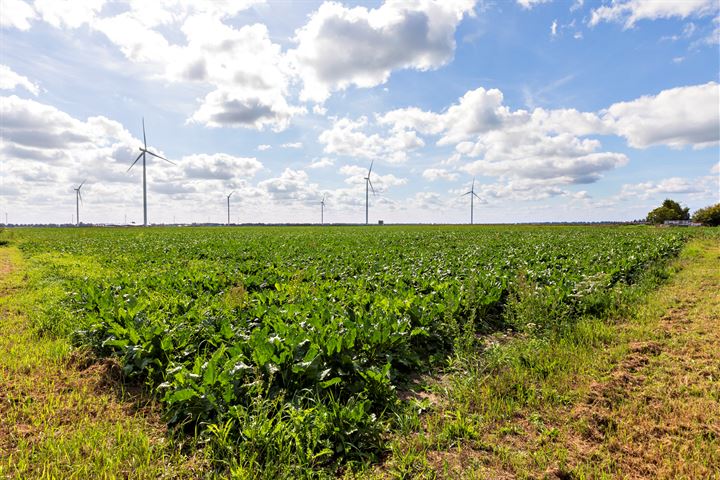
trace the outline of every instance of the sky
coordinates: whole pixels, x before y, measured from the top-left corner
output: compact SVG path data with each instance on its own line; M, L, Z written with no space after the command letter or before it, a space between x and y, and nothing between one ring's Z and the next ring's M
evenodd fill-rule
M12 224L76 222L76 188L83 182L80 221L96 223L143 223L142 160L128 171L141 151L144 118L148 148L175 164L147 156L148 219L150 223L226 222L229 193L231 223L319 223L323 197L325 222L364 223L366 180L371 163L370 223L469 223L471 188L474 192L474 222L484 223L638 220L669 197L694 210L720 201L720 3L716 0L418 0L351 2L191 0L0 0L0 211Z

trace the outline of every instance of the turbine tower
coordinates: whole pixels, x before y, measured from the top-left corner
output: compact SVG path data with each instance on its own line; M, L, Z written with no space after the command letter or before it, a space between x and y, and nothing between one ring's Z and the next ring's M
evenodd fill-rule
M82 180L84 181L76 188L72 188L75 190L76 194L76 220L77 218L76 225L78 226L80 225L79 214L79 206L82 201L82 199L80 191L86 180Z
M227 195L227 224L230 225L230 197L235 193L234 191Z
M366 183L366 189L365 222L366 226L368 223L368 219L369 193L369 189L372 189L373 195L376 195L375 191L371 182L370 177L374 161L374 159L371 163L367 176L364 179Z
M143 169L143 226L147 226L147 195L146 172L146 154L159 158L173 165L177 165L175 163L167 159L148 150L147 146L144 122L144 118L142 119L143 131L143 147L139 147L141 152L136 159L128 169L128 173L141 158L143 159L142 165Z
M470 222L471 226L473 224L474 204L474 197L481 198L474 192L474 188L475 178L473 178L471 189L470 191L462 195L462 196L469 195L471 200Z
M324 223L324 212L325 200L325 196L324 194L320 203L321 209L321 225L325 224Z

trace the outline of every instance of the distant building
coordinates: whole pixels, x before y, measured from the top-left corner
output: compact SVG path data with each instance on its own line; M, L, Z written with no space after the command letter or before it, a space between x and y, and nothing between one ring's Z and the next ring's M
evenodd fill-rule
M669 226L690 227L694 227L701 226L701 224L699 223L693 222L689 220L665 220L663 225Z

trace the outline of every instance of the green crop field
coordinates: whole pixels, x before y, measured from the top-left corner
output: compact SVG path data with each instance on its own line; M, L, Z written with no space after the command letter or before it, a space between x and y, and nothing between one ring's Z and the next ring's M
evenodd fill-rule
M275 227L269 228L30 229L13 231L11 241L17 244L30 265L53 290L33 315L34 326L44 335L69 337L76 346L89 348L98 357L117 358L126 381L146 386L148 394L161 402L164 419L177 435L195 436L213 449L214 468L263 472L268 476L299 477L343 472L382 461L391 435L419 428L418 400L409 400L404 393L416 387L418 375L445 372L460 355L480 358L487 347L484 337L501 331L542 339L584 317L600 318L615 307L623 292L679 252L690 235L688 231L637 227Z

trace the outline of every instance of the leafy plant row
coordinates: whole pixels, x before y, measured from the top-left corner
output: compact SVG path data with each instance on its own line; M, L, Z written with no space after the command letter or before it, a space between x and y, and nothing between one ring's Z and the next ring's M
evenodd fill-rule
M97 270L85 278L56 269L70 291L62 307L73 321L64 327L80 344L89 345L101 355L118 357L127 376L147 382L165 405L168 423L202 433L224 447L228 457L242 456L252 466L273 470L285 455L284 469L326 466L371 458L379 453L383 437L392 424L393 413L403 409L394 390L412 372L441 365L464 334L487 332L500 328L524 328L523 322L549 329L559 319L568 320L587 313L600 314L613 290L633 283L650 265L676 254L684 242L681 234L640 229L602 228L459 228L313 229L184 229L44 231L22 244L29 255L45 252L91 261ZM547 306L545 318L530 318L508 315L508 305L530 301Z

